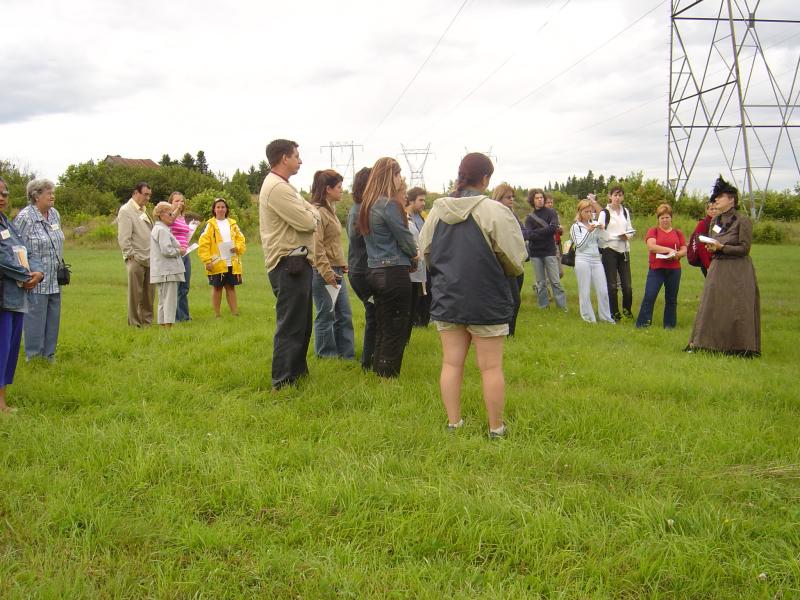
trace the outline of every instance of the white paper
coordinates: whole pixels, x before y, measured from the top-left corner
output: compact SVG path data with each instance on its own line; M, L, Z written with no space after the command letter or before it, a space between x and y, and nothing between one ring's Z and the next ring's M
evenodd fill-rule
M198 220L193 220L188 224L189 230L189 234L188 239L192 239L191 238L198 227L200 223Z
M707 236L702 235L698 235L698 239L701 243L708 244L713 244L717 241L715 239Z
M658 259L670 259L674 257L675 256L675 252L671 252L666 254L662 253L656 253L655 257Z
M231 250L233 246L233 242L222 242L218 244L218 246L221 260L230 261L232 257L232 253Z
M199 247L198 243L194 243L187 247L187 248L184 254L184 256L195 250Z
M326 283L325 287L330 296L332 301L332 305L331 312L334 312L336 301L341 288L340 286L331 285Z

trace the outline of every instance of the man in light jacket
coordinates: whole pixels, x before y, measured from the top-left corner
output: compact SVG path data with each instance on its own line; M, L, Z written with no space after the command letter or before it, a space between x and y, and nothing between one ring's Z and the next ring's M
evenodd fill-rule
M135 187L130 200L120 208L117 219L118 231L118 241L126 266L128 278L128 324L137 327L152 325L155 287L150 281L150 236L153 225L152 219L145 209L152 195L150 186L145 182L138 182Z
M312 273L314 237L320 217L316 208L302 198L296 188L289 183L289 178L297 173L302 163L296 142L278 138L267 145L266 154L271 170L263 182L259 197L259 226L267 273L276 301L276 326L273 343L272 384L274 389L293 384L308 373L306 357L312 331Z

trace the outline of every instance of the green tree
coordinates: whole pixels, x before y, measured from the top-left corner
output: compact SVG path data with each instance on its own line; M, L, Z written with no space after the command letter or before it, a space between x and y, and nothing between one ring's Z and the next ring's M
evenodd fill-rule
M203 174L208 174L209 168L205 154L203 150L198 150L195 165L196 170Z
M229 194L238 208L247 209L251 204L251 193L248 184L248 175L237 169L230 180L223 187L224 191Z
M184 168L192 170L196 170L197 165L194 158L191 154L186 152L180 162L180 166L184 167Z

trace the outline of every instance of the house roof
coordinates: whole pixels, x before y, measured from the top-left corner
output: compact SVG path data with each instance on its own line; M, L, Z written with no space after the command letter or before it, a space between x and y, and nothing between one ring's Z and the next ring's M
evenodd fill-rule
M150 159L136 159L124 158L119 155L106 155L105 162L116 165L131 167L136 167L159 168L159 164Z

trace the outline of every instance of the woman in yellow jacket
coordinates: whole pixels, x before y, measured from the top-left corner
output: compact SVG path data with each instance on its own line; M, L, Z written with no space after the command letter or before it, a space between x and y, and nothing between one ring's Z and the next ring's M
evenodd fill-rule
M242 283L242 272L241 255L245 252L246 246L245 238L234 219L228 218L229 208L225 200L217 197L212 204L212 218L208 220L207 224L199 239L198 254L208 273L209 284L212 288L212 304L216 317L220 317L222 289L226 291L226 299L232 314L238 317L238 308L235 287Z

